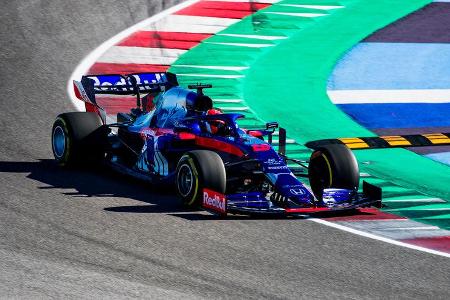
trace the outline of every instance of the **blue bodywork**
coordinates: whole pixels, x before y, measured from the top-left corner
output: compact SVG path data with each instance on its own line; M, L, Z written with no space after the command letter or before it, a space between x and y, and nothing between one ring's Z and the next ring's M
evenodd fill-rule
M140 106L140 94L153 94L153 108L148 111L140 109L131 114L123 114L127 119L106 126L118 128L116 134L110 134L111 149L107 157L111 164L122 171L154 182L173 181L178 161L183 154L190 150L205 149L214 151L220 155L228 172L234 172L242 177L242 182L231 189L227 187L227 210L231 212L258 213L285 213L290 209L336 207L353 207L358 198L357 191L338 189L324 190L324 201L317 200L307 187L298 179L287 165L286 158L275 151L272 145L262 139L265 136L270 136L274 131L267 128L258 130L260 136L256 136L238 126L237 119L245 117L240 114L219 114L209 115L205 112L192 109L200 99L205 100L204 94L179 87L175 79L167 77L167 73L145 73L126 76L116 75L89 75L82 78L82 86L87 96L82 100L96 105L95 94L137 94L138 106ZM221 131L214 133L210 130L211 122L219 123Z

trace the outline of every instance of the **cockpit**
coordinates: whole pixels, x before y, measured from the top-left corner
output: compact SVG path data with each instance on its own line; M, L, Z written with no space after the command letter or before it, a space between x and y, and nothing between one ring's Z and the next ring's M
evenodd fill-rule
M175 87L158 96L155 100L155 108L151 122L150 127L165 128L173 128L176 122L186 117L187 113L186 98L190 94L196 94L193 92L189 91L176 87Z
M165 128L174 128L178 122L187 117L205 114L208 110L212 108L212 101L209 97L202 94L200 95L192 91L177 87L175 87L160 95L155 100L155 108L151 122L150 127Z

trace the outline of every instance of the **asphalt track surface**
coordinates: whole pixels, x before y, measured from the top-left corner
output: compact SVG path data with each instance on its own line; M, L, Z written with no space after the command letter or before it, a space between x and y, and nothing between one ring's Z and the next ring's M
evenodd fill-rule
M450 259L365 238L305 220L291 219L253 219L245 217L233 217L219 221L203 212L187 212L180 209L172 193L115 175L106 170L64 170L56 166L52 160L49 134L56 114L73 109L66 93L66 80L82 58L107 38L170 5L171 1L133 1L133 5L120 1L36 1L2 1L0 13L1 68L0 79L1 100L0 189L0 298L47 298L271 298L416 298L449 299Z

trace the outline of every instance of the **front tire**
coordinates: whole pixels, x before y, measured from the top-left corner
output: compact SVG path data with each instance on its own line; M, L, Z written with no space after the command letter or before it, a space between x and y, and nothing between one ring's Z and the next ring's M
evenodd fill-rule
M205 150L196 150L185 153L180 159L177 166L176 177L176 187L183 204L188 207L197 208L201 206L202 200L202 192L204 188L207 188L220 193L224 194L226 189L226 171L221 157L216 152Z
M60 166L69 166L86 162L96 162L104 156L104 146L107 135L107 128L102 126L102 122L97 114L89 112L73 112L60 114L56 119L53 125L52 132L52 148L55 159Z
M353 153L347 146L338 144L322 146L314 151L311 156L308 171L308 175L312 191L318 200L322 200L323 196L323 190L329 188L335 188L357 190L359 185L359 169L357 161Z

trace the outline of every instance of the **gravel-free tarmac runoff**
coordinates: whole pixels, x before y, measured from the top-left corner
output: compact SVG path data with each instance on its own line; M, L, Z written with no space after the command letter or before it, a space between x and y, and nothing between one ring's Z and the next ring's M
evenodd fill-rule
M113 174L107 170L63 170L52 161L50 137L52 123L59 113L74 110L66 94L66 82L76 65L95 47L118 32L172 5L177 1L80 1L2 1L0 12L0 89L1 93L0 110L0 298L268 298L371 299L381 298L450 299L450 259L397 246L355 235L303 219L254 219L246 217L232 217L220 220L203 212L182 210L172 191L150 186Z

